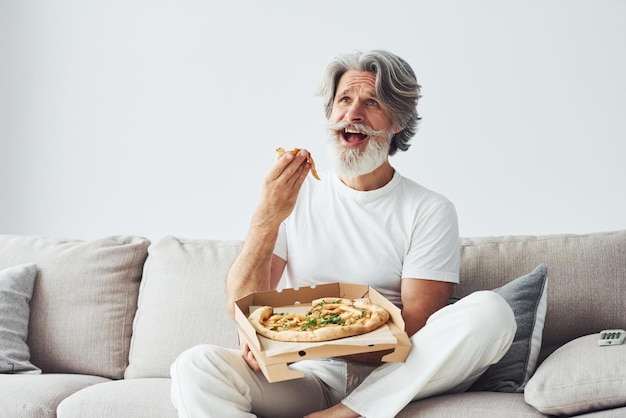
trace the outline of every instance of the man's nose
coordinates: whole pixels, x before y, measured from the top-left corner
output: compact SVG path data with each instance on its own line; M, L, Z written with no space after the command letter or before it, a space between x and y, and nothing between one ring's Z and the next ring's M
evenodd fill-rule
M359 122L363 121L363 111L361 104L357 101L353 103L352 103L350 107L348 109L346 113L346 119L351 122Z

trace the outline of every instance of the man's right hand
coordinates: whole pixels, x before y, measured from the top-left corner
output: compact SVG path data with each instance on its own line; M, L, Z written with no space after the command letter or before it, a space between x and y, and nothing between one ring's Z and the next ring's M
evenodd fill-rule
M310 170L311 165L307 161L309 154L308 150L302 149L295 153L288 151L280 158L276 162L274 166L265 178L261 200L256 215L255 220L262 222L273 221L272 223L278 224L288 217L293 209L300 189Z
M251 369L256 372L260 372L261 370L259 364L256 359L254 355L250 349L248 344L246 342L242 342L241 344L242 354L243 357L246 362Z

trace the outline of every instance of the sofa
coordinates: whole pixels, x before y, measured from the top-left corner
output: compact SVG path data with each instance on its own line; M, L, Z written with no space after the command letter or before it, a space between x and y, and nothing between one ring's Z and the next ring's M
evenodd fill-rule
M238 348L237 325L226 313L225 274L241 247L242 241L183 239L168 235L153 243L139 236L112 236L88 241L37 236L0 235L0 418L84 418L88 417L173 418L177 416L170 400L169 367L180 352L197 344L208 343ZM495 290L514 299L525 299L528 293L536 300L516 305L520 312L518 331L527 333L515 350L510 350L514 358L492 366L480 381L467 391L415 401L405 407L398 417L539 417L552 415L602 417L626 417L626 345L598 347L597 342L601 329L626 328L626 230L583 234L462 238L460 243L461 261L461 283L455 288L455 299L477 290ZM511 375L521 376L515 384L500 383ZM521 281L533 282L529 289L510 286Z

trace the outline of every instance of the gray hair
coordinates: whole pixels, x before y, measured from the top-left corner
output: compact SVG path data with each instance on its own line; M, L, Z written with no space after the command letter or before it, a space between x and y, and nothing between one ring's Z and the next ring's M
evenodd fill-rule
M344 73L351 70L369 72L375 74L376 78L375 85L377 95L381 102L389 111L393 126L403 129L393 136L390 146L389 155L393 155L397 150L406 151L410 146L409 141L416 133L420 118L417 112L417 102L420 97L420 88L414 72L408 63L401 58L385 50L375 50L364 53L359 51L348 54L337 55L327 66L318 93L324 100L326 117L330 118L336 91L339 80Z

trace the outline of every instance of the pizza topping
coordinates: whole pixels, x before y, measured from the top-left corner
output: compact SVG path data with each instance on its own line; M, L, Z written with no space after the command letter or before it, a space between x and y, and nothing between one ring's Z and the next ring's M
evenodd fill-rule
M286 312L275 312L273 308L269 306L260 307L248 317L258 333L272 339L283 341L324 341L367 333L376 329L388 321L390 315L385 310L369 302L338 298L324 298L313 301L310 309L304 313Z

